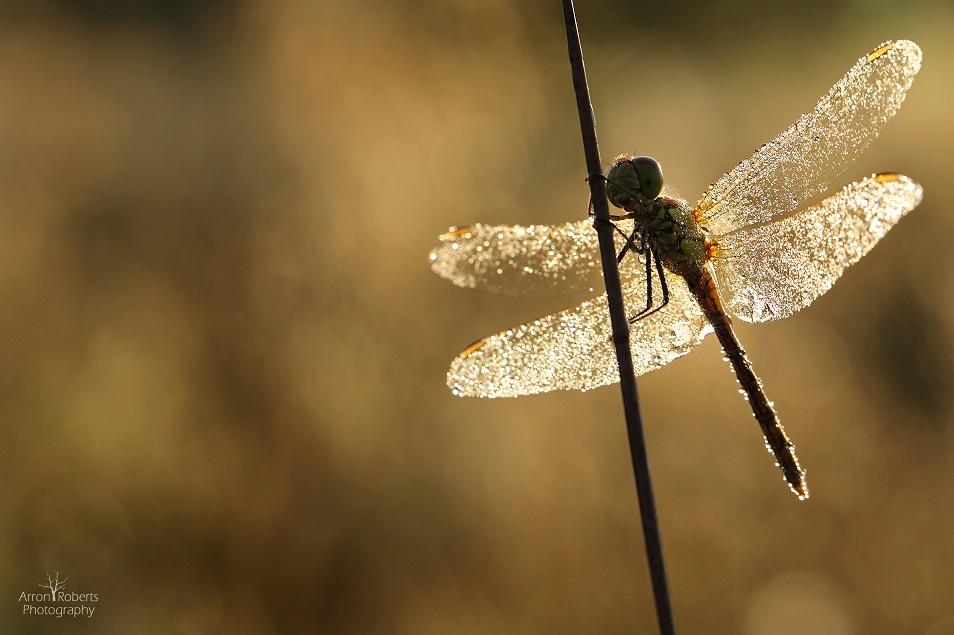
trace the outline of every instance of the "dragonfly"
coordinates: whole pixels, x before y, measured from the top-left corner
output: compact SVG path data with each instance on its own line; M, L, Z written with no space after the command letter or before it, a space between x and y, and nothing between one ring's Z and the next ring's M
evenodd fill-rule
M708 334L715 333L760 426L766 445L790 488L802 501L809 496L804 472L774 408L734 332L729 313L747 322L764 322L789 317L828 291L848 267L861 259L905 214L919 205L924 191L916 181L897 172L873 174L821 199L835 179L845 172L899 109L921 65L922 54L915 42L900 40L886 42L858 60L806 114L711 185L695 206L664 191L662 169L652 157L618 157L605 175L608 200L624 212L612 218L636 375L660 368L698 346ZM561 390L588 390L619 381L606 293L593 299L481 339L463 350L450 365L446 381L456 396L511 397ZM593 218L557 225L474 225L449 229L429 255L432 271L459 286L507 294L543 296L590 288L602 272Z

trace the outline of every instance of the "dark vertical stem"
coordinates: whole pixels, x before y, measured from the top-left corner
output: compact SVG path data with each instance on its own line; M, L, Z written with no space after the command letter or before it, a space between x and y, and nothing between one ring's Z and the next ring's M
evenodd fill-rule
M600 248L604 280L607 292L614 342L618 361L623 402L644 536L660 632L664 635L675 635L675 626L668 580L661 540L639 407L629 336L629 326L623 300L614 242L595 128L595 119L589 95L579 34L572 0L563 0L563 5L571 69L581 126L588 177Z

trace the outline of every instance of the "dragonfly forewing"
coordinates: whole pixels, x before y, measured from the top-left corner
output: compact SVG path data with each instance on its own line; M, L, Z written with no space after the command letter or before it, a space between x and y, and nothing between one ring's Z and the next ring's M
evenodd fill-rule
M847 267L858 261L908 212L921 203L922 187L907 176L885 172L854 183L816 204L779 221L745 228L718 239L714 246L714 264L726 308L740 318L753 322L764 322L786 317L807 306L830 289Z
M510 397L560 390L586 390L618 382L619 377L606 298L604 294L596 298L560 312L554 313L488 337L469 347L452 362L448 375L448 384L457 396ZM674 276L669 283L669 304L663 309L635 322L631 327L630 338L637 375L656 369L685 354L697 346L711 329L683 279ZM637 275L624 279L623 291L628 313L635 315L646 306L646 281Z
M858 61L811 110L803 115L792 125L714 183L695 207L696 218L715 235L723 235L742 227L768 221L793 212L802 204L818 196L855 161L899 109L920 67L922 56L919 47L911 41L900 40L886 43Z
M534 225L530 226L477 224L467 227L453 228L440 237L440 244L430 252L431 267L434 272L461 287L481 289L511 295L549 296L590 288L598 284L601 267L597 237L590 220L557 225Z

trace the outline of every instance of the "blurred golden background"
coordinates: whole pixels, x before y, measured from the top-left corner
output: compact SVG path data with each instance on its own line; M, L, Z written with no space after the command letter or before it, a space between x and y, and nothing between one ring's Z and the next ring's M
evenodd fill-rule
M444 385L448 361L470 341L581 298L537 300L498 297L454 288L428 271L427 253L447 226L474 222L555 223L582 217L588 194L558 2L490 0L44 1L0 4L0 502L0 630L4 633L654 633L655 623L618 388L496 401L457 399ZM808 109L861 56L886 39L911 38L924 49L924 65L899 115L838 186L876 171L902 171L923 183L925 201L825 297L789 321L736 327L808 470L812 499L800 504L783 485L715 340L639 382L678 625L682 633L806 634L954 634L954 277L950 259L954 8L949 2L731 2L583 4L579 18L604 159L635 151L658 157L670 183L689 199ZM67 591L98 593L97 613L89 619L23 616L18 598L56 570L69 577Z

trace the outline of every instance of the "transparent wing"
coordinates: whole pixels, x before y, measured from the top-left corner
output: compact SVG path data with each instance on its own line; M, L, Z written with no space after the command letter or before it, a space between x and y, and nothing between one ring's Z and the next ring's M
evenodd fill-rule
M510 397L560 390L587 390L619 381L618 369L611 337L611 327L606 298L604 294L592 300L485 338L466 349L451 364L447 380L454 393L461 396ZM631 342L636 373L641 374L660 367L685 354L698 345L709 331L706 320L681 277L670 275L667 279L670 295L669 305L632 325ZM623 290L627 310L634 314L645 307L645 279L641 276L630 276L625 279Z
M741 227L767 221L795 211L802 204L820 194L855 161L898 110L921 65L921 51L913 42L901 40L886 43L857 62L808 113L713 184L696 206L696 216L700 223L716 235L726 234Z
M922 198L922 187L905 175L888 173L875 175L847 186L839 192L810 207L779 221L745 228L719 239L715 244L713 260L726 308L745 321L764 322L786 317L807 306L831 288L846 268L859 260L909 211L918 205Z
M590 219L567 224L522 226L477 224L468 227L454 228L440 236L440 243L429 255L432 271L457 285L512 295L555 295L592 287L599 281L601 266L597 234ZM623 260L619 268L623 277L634 275L640 265L634 256ZM633 229L632 220L615 223L627 236ZM625 242L617 232L616 242L620 250Z

